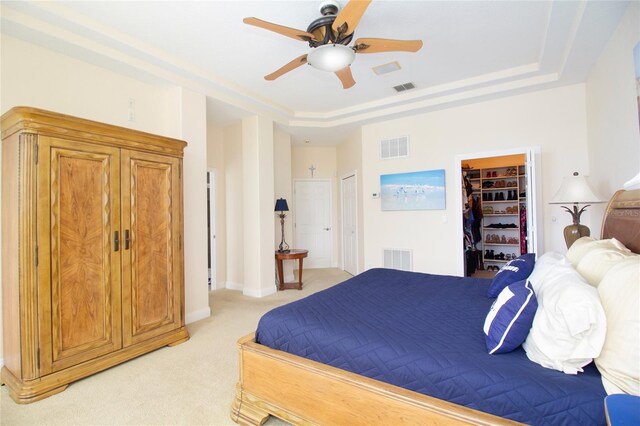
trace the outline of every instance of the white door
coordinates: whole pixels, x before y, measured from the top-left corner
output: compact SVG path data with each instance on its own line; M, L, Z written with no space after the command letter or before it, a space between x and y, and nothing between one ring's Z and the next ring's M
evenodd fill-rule
M332 240L331 217L331 194L330 181L320 180L302 180L294 182L295 244L295 249L305 249L309 251L308 257L303 261L306 268L324 268L331 267L331 252Z
M342 235L343 269L352 275L357 275L357 232L356 187L356 176L352 175L342 179L341 185L342 201Z

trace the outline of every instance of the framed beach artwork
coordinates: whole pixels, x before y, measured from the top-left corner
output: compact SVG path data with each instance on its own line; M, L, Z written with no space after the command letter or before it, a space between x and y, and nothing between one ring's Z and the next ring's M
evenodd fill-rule
M445 169L435 170L382 175L380 175L380 187L381 209L385 211L412 210L445 210Z

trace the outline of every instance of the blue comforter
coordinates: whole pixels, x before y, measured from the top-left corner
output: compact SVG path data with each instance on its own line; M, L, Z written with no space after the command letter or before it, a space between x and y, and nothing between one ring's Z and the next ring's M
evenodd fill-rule
M606 424L603 403L605 394L597 368L591 364L576 376L544 368L528 360L522 347L508 354L487 355L482 327L493 300L486 297L490 280L433 275L384 269L372 269L326 290L268 312L261 318L256 334L258 343L434 397L510 419L536 425L577 425Z

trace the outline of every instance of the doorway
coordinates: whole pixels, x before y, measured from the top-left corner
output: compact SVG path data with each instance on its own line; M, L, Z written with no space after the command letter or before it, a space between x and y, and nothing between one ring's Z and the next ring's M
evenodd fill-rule
M342 216L342 260L343 270L353 275L357 275L357 259L358 257L357 248L357 178L355 173L346 176L341 179L341 194Z
M535 160L539 150L531 148L462 155L456 157L457 176L459 200L457 212L459 219L459 275L491 278L503 266L511 260L525 253L537 253L539 245L537 230L537 213L536 208L538 195L536 189L537 164Z
M214 169L208 169L207 174L207 217L208 263L208 290L210 291L216 289L216 226L216 206L215 202L216 198L216 175Z
M332 224L331 211L332 207L331 196L331 180L294 180L294 204L295 208L294 233L294 239L295 247L299 249L305 249L310 252L304 262L305 266L309 268L326 268L331 267L332 253Z

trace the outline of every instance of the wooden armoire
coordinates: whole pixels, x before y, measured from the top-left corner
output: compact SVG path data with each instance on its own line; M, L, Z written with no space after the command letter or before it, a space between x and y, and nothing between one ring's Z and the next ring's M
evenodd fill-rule
M189 337L184 322L182 159L186 142L33 108L17 107L2 115L2 286L4 366L0 375L16 403L29 403L64 390L69 383L160 347L185 342Z

